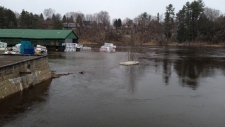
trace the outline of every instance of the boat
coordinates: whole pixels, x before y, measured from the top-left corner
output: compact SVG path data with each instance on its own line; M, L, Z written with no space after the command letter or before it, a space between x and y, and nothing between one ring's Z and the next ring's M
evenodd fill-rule
M103 47L102 45L101 48L99 50L102 52L115 52L116 46L111 43L104 43Z
M35 49L35 54L47 54L47 52L48 52L46 47L41 45L37 45Z
M76 51L80 51L83 47L83 45L81 44L76 44Z
M82 50L91 50L92 48L91 47L83 46Z
M62 46L65 46L65 50L63 51L68 52L80 51L83 47L83 45L75 43L63 43Z

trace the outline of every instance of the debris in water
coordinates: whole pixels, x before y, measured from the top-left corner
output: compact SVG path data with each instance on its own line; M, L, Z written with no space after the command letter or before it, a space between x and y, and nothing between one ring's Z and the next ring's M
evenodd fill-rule
M78 72L81 74L82 74L86 73L83 71Z
M58 78L62 76L67 76L65 75L73 74L71 73L66 72L55 74L57 73L52 72L52 78Z

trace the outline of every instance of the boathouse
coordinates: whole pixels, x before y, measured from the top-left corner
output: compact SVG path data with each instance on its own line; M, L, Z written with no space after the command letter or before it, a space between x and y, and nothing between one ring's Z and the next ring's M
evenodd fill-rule
M13 46L21 42L22 41L31 41L32 44L37 45L42 45L47 47L49 49L47 50L52 50L56 49L63 50L62 43L68 42L69 43L78 43L78 37L73 30L51 30L33 29L0 29L0 41L5 42L9 45L7 46Z

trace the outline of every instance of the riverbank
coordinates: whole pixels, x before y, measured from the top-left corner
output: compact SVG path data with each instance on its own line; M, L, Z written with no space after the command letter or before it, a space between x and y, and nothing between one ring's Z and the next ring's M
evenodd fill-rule
M225 47L225 43L220 43L214 44L206 42L188 42L182 43L174 42L170 42L166 44L167 43L160 43L155 41L151 41L151 42L144 43L141 45L146 46L179 46L184 47L182 46L191 47L216 47L220 48ZM78 42L81 44L86 45L91 45L95 46L100 45L102 44L100 43L89 41L82 39ZM109 42L119 46L120 45L127 46L122 42ZM103 42L102 43L103 45Z

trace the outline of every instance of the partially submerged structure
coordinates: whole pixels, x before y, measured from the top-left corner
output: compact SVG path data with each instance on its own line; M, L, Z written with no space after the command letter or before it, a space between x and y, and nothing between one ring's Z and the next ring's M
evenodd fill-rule
M65 47L61 45L63 44L61 43L78 43L78 36L71 30L50 30L32 29L0 29L0 40L4 42L7 42L8 46L13 46L17 44L22 41L31 41L32 44L37 45L42 45L47 47L49 51L50 50L64 50Z

